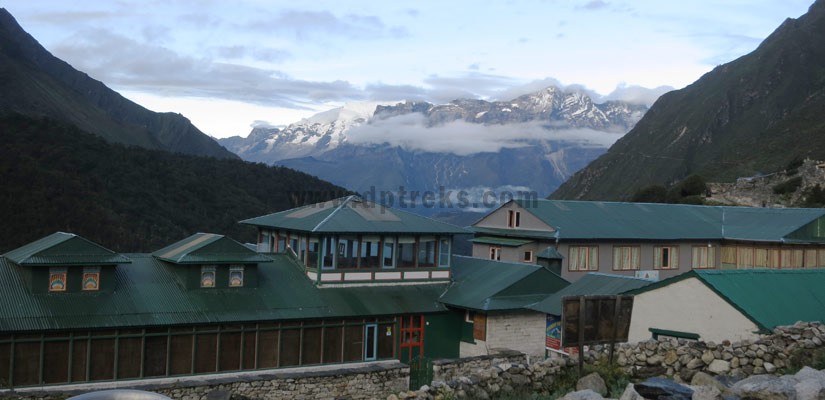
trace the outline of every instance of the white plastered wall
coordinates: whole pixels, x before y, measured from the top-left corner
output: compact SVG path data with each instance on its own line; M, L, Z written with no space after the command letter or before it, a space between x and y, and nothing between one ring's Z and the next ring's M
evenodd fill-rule
M635 296L629 335L629 342L633 343L650 339L652 335L648 328L694 333L701 335L699 340L719 342L725 340L736 341L755 338L758 327L750 320L698 279L691 277Z

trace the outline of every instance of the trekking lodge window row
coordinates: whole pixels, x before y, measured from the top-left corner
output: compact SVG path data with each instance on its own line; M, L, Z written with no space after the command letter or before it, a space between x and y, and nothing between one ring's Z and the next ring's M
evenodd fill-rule
M301 262L309 268L336 269L425 268L449 267L451 241L450 237L430 236L393 236L343 235L314 237L294 234L263 233L259 241L259 247L277 253L292 251Z
M379 359L391 359L396 357L395 331L396 318L391 317L377 319L319 320L249 324L176 327L4 335L0 335L0 386L8 387L160 377L319 364L354 362Z
M825 248L807 247L760 247L740 245L711 246L707 245L690 246L691 255L690 264L691 269L714 269L718 268L731 269L767 268L778 269L807 268L825 268ZM569 247L568 271L599 271L599 249L597 245L573 245ZM638 270L642 267L641 256L641 247L637 245L633 246L622 245L612 247L612 271ZM664 245L662 246L653 246L652 265L653 270L679 270L679 245ZM721 252L721 259L717 262L717 252Z

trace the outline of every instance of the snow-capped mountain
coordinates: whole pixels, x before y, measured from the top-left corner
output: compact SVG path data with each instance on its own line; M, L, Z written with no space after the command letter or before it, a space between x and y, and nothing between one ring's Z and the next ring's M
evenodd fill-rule
M315 115L283 128L256 128L245 140L238 137L219 140L223 145L247 160L283 165L309 173L356 191L385 190L395 191L402 187L406 190L437 191L442 188L462 190L466 189L516 187L534 190L543 198L570 176L607 150L609 146L634 126L647 110L646 106L617 101L596 104L584 92L549 88L507 101L459 99L446 104L407 101L393 104L367 103L351 104Z

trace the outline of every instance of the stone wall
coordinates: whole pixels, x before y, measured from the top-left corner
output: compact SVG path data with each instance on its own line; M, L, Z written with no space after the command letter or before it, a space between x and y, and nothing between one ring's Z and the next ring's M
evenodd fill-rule
M546 314L538 312L524 310L518 312L512 311L497 313L492 312L488 314L487 323L487 336L486 345L491 349L505 349L523 352L532 357L544 357L544 351L546 320Z
M751 341L712 343L665 338L632 344L620 344L615 351L616 363L637 379L653 376L668 376L675 380L689 382L698 371L739 379L754 375L777 373L787 366L791 357L799 351L810 351L825 347L825 325L817 323L798 323L792 326L777 328L773 334ZM461 398L487 398L514 391L527 390L544 395L552 392L554 378L565 368L575 368L577 361L571 358L550 358L532 363L493 362L491 366L466 372L472 363L454 370L462 376L443 374L444 379L435 379L432 384L417 391L405 391L389 396L389 400L404 399L432 399L439 396ZM596 346L584 353L589 363L607 356L607 347Z
M331 369L327 368L311 371L289 372L285 370L266 373L243 373L188 377L176 379L167 378L154 380L130 381L46 387L21 389L15 392L0 391L0 398L37 399L55 400L91 391L118 388L136 389L160 393L175 399L193 400L244 399L281 399L318 400L343 398L350 399L366 399L385 398L388 394L408 389L409 367L399 362L383 362L366 366L355 367L340 366Z
M527 358L525 354L515 351L504 351L493 355L486 355L456 359L442 359L433 361L433 381L445 381L453 379L460 376L469 376L475 371L506 363L511 364L523 364L527 363Z

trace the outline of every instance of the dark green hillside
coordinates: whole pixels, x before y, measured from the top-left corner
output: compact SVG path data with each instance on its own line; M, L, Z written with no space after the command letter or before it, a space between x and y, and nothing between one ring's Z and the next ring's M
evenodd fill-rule
M819 0L800 18L787 20L753 52L727 64L719 66L686 88L663 95L632 130L610 148L608 152L575 175L551 196L558 199L626 200L641 188L653 185L668 186L691 175L700 175L712 182L731 181L739 177L780 170L793 160L808 157L815 159L825 159L825 20L825 0Z
M235 160L190 156L112 144L65 123L15 114L0 118L0 237L0 254L58 230L75 233L118 251L153 251L195 232L210 232L227 234L241 241L255 241L254 229L236 224L238 220L340 196L346 193L343 189L305 174L282 167L272 167Z

